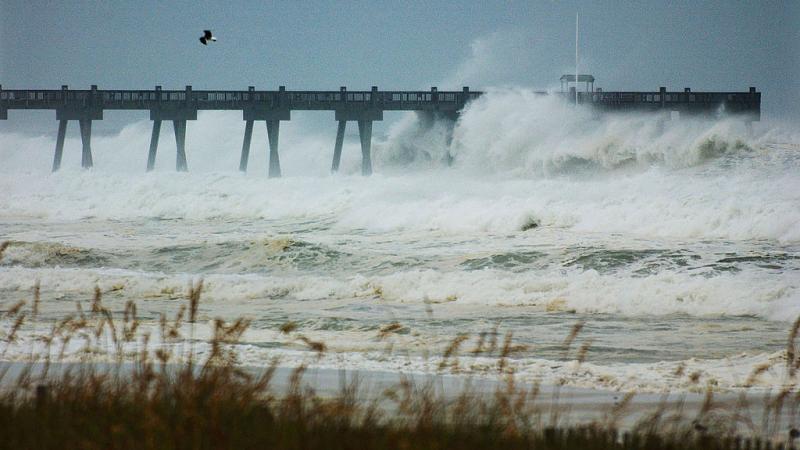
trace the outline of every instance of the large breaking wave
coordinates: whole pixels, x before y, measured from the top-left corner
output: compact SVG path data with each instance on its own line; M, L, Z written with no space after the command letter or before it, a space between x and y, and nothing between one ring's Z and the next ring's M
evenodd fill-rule
M445 124L421 131L412 117L400 121L375 145L376 175L366 180L358 176L360 152L354 139L349 139L343 157L344 176L328 176L332 140L306 131L302 120L285 124L281 144L285 178L267 181L265 148L254 147L250 174L237 173L241 121L229 115L202 118L189 130L189 174L174 174L174 146L163 133L157 172L147 174L143 171L149 132L145 123L132 124L118 135L98 138L94 144L96 167L90 171L78 170L79 142L68 142L62 172L49 174L53 145L51 138L0 135L2 168L0 209L5 217L130 219L134 218L239 219L289 219L306 217L346 229L466 232L506 232L518 230L527 223L592 232L629 233L640 236L723 239L769 239L787 243L800 241L800 154L791 131L758 125L751 135L744 124L731 120L710 121L690 120L667 121L653 115L598 116L522 90L492 92L470 106L456 125L449 148ZM449 152L451 168L442 163Z
M766 239L789 243L800 241L800 157L798 133L792 128L755 123L754 131L738 120L665 119L661 114L600 115L524 89L497 89L470 104L452 130L445 122L422 128L412 113L391 126L384 137L375 136L376 175L369 179L359 178L360 154L357 141L348 135L342 162L343 176L329 176L334 127L322 133L302 117L282 125L281 155L285 178L266 180L266 131L256 126L249 174L237 173L242 123L236 114L208 113L189 126L189 174L174 174L174 145L170 131L164 131L155 173L143 174L149 134L148 122L133 123L118 134L94 139L95 170L78 170L79 139L68 139L62 172L49 174L54 143L52 137L0 136L2 171L0 209L5 217L129 219L140 218L259 220L309 218L343 229L375 231L511 232L531 224L590 232L623 233L649 237L728 239Z

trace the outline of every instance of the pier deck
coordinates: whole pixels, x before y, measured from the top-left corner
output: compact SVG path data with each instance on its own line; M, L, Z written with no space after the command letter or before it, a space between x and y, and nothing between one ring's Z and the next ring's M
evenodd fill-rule
M337 91L288 91L282 86L273 91L256 90L252 86L245 90L193 90L190 85L181 90L163 90L159 85L152 90L99 90L95 84L89 90L74 90L64 86L57 90L17 89L9 90L0 88L0 119L8 119L8 110L55 110L59 126L52 171L59 170L68 120L79 121L83 146L82 165L86 169L93 165L91 149L91 122L102 119L105 110L148 110L153 126L146 169L151 171L154 167L162 120L173 121L177 145L176 170L188 170L185 146L186 120L197 120L197 112L204 110L240 110L246 123L239 170L247 171L253 121L266 121L270 151L268 176L273 177L281 176L278 148L279 122L290 120L292 111L333 111L335 120L339 122L333 155L332 172L338 170L345 130L347 121L357 121L362 149L362 174L368 175L372 173L371 154L372 122L383 119L383 111L415 111L431 120L455 121L465 105L484 94L465 87L459 91L440 91L435 87L425 91L380 91L376 86L367 91L348 91L344 86ZM747 92L693 92L689 88L676 92L668 91L662 86L658 91L642 92L605 92L600 89L576 93L574 86L568 91L541 95L558 95L571 102L590 106L601 112L649 111L677 111L681 114L716 116L725 114L739 115L749 121L760 120L761 93L751 86Z

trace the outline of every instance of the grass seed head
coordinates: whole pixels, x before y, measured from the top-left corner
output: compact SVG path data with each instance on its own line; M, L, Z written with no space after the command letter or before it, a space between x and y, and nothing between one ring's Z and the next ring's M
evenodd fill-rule
M126 342L130 342L135 338L137 329L138 329L140 323L137 314L137 310L135 302L129 300L126 304L124 312L123 323L123 338Z
M800 315L794 322L789 334L786 351L787 359L787 367L789 376L794 377L800 363L800 359L797 358L796 343L797 338L800 331Z
M450 358L456 358L458 354L459 349L464 342L468 339L468 334L464 333L461 333L453 339L445 350L442 360L439 365L439 370L442 370L447 367L450 362ZM459 365L456 359L452 364L455 369Z
M9 247L10 243L10 241L5 241L1 243L0 244L0 261L2 261L5 250Z
M577 357L576 357L578 364L582 364L585 361L590 348L591 348L592 342L591 340L587 340L583 342L578 351Z
M565 350L565 353L569 352L569 350L572 344L577 337L585 326L585 321L577 321L573 326L570 332L562 344Z
M327 351L327 346L323 342L311 340L305 336L300 336L298 339L305 343L306 346L311 350L317 353L318 357L320 357Z
M17 337L17 333L24 323L26 318L26 313L21 313L17 315L17 316L10 330L6 335L4 339L7 343L15 342Z
M94 288L94 294L92 302L91 313L100 313L102 306L102 292L97 284Z
M478 336L478 339L475 346L471 352L472 354L476 355L480 354L484 351L484 347L485 341L487 334L486 332L480 332Z
M391 334L393 334L403 330L403 326L399 322L394 322L389 324L382 327L379 331L378 337L382 340L387 338Z
M762 363L753 369L745 382L745 387L751 387L756 382L760 375L767 371L771 368L771 363Z
M201 294L203 289L204 282L201 278L196 285L190 285L188 298L189 298L190 307L189 322L191 323L195 323Z
M279 331L283 334L289 334L297 330L298 329L298 325L296 322L292 321L288 321L284 323L279 327Z
M33 299L32 312L34 317L38 317L39 308L40 302L40 281L37 279L34 285L33 292Z
M21 300L9 308L7 312L6 311L5 316L9 318L15 316L19 313L26 303L26 302L27 301Z

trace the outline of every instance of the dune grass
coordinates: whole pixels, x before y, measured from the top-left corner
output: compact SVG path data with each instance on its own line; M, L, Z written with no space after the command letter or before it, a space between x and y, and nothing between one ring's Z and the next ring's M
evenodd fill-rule
M661 404L624 432L617 431L635 393L629 393L595 422L570 425L558 417L558 410L542 405L538 385L519 384L507 361L520 347L514 344L512 333L499 337L497 330L479 335L471 353L496 356L498 387L488 394L469 389L447 398L433 380L421 383L407 376L376 397L365 395L357 377L344 377L337 395L321 396L304 381L305 366L293 368L287 389L275 389L276 360L257 375L240 367L235 347L249 326L247 319L232 321L215 320L209 349L201 361L195 354L194 329L203 288L202 281L189 287L186 299L173 318L161 317L157 337L172 346L151 345L151 336L142 329L134 301L127 303L120 321L104 305L98 288L87 312L78 303L75 314L57 321L37 342L45 350L31 353L19 375L8 377L11 362L0 363L0 448L27 449L406 449L694 449L751 450L791 448L798 433L795 427L800 396L794 386L800 364L796 344L800 328L800 318L790 330L786 351L787 381L778 394L766 396L760 425L746 414L745 399L732 409L715 404L711 388L696 415ZM20 302L3 310L0 361L13 345L32 345L18 343L20 327L39 314L40 296L38 283L29 302ZM287 322L277 331L306 347L311 355L326 353L326 344L308 339L294 322ZM468 337L461 334L444 350L438 370L443 373L458 366L458 357ZM584 323L578 322L564 341L564 354L581 363L589 351L588 342L573 349ZM62 364L69 342L82 341L82 362ZM379 329L377 339L387 339L404 328L394 321ZM747 383L752 383L768 367L755 367ZM111 363L95 364L100 355ZM180 334L188 326L189 337Z

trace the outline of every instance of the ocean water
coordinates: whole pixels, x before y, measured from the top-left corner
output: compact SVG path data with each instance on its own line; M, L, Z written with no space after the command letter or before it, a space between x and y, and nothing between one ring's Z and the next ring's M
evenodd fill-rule
M119 134L94 139L94 170L79 170L79 137L69 134L61 172L49 174L54 143L53 136L0 135L0 241L11 241L0 262L0 311L31 297L35 282L42 284L40 316L23 327L19 343L3 357L22 360L36 343L35 335L91 300L96 285L102 290L104 304L120 316L127 301L135 300L145 328L157 328L160 314L176 315L190 283L204 280L196 347L202 355L214 319L250 318L253 324L237 348L243 364L265 367L278 355L284 365L417 372L456 371L476 376L495 376L499 351L472 353L480 341L500 347L508 332L519 347L510 357L510 365L526 380L607 389L663 390L740 389L754 366L772 364L755 383L766 390L785 383L785 346L791 324L800 314L800 132L788 125L760 122L751 129L737 120L682 118L673 121L657 115L597 115L521 89L497 89L470 105L451 133L443 123L421 128L413 114L401 116L373 143L375 175L359 177L360 151L355 137L347 136L340 175L329 175L335 126L324 131L299 114L281 130L282 179L266 179L265 130L255 127L249 174L237 173L243 123L237 115L209 112L188 125L189 173L174 173L174 143L169 127L163 127L156 172L144 174L150 123L134 122ZM298 323L298 333L326 344L328 351L321 357L277 329L288 320ZM467 335L457 364L440 365L445 348L462 333ZM562 345L576 323L585 324L569 350ZM397 321L400 331L381 339L380 328ZM698 383L675 373L679 367L700 376ZM575 361L582 346L588 349L582 365Z

